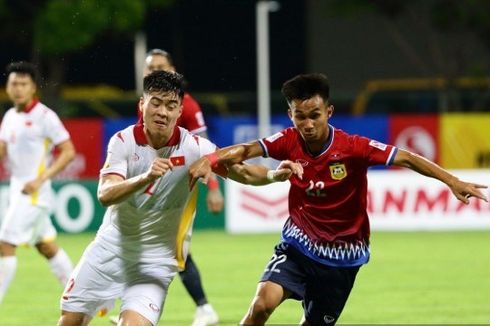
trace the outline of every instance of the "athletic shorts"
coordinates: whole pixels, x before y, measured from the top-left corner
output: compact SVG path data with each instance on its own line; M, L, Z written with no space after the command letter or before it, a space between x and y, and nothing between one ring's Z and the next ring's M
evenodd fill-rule
M360 266L354 267L331 267L317 262L307 257L291 246L284 243L280 243L275 248L275 252L267 265L260 282L270 281L280 285L285 289L292 293L291 298L302 301L304 311L306 320L312 325L334 325L340 315L347 300L354 283L356 275Z
M12 202L9 205L5 215L2 219L0 231L0 240L17 246L23 244L33 245L42 242L50 241L55 239L57 234L55 229L51 221L49 209L45 207L34 206L30 204L30 196L24 195L20 195Z
M154 325L158 324L170 283L177 272L177 266L154 263L145 263L126 260L110 251L98 242L92 242L84 253L80 261L74 270L66 286L60 302L61 309L65 311L80 312L93 317L97 312L105 309L109 310L113 308L115 299L122 299L121 311L130 310L137 312L150 321Z

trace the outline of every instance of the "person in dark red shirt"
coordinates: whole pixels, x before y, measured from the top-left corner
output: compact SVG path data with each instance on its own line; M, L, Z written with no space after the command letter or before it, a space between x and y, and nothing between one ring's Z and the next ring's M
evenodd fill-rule
M383 164L409 168L423 175L437 179L445 183L459 200L468 205L470 196L488 201L479 189L487 186L462 181L437 165L416 154L357 135L351 135L328 124L334 109L329 100L329 82L323 74L298 75L284 84L281 90L289 105L288 113L294 125L271 136L254 142L227 147L198 160L190 167L191 185L201 176L206 181L212 165L226 165L241 162L251 158L261 156L300 163L303 167L303 174L294 174L290 179L291 185L289 193L289 216L282 230L281 242L276 246L274 254L266 267L255 296L247 313L240 323L244 325L263 325L278 305L288 298L302 300L304 311L302 325L334 325L339 317L350 293L360 266L368 262L370 253L369 244L370 229L367 211L367 171L369 166Z

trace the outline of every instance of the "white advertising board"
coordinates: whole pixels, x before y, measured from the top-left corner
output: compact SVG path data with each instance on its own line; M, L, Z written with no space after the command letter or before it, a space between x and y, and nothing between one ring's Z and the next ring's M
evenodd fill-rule
M437 180L424 177L412 171L406 170L399 170L381 171L377 170L368 172L368 210L372 230L441 230L490 229L490 204L471 197L469 205L463 204L454 197L449 188ZM288 215L287 199L289 187L289 183L276 183L261 187L246 186L227 180L226 187L226 230L233 233L255 233L280 231ZM483 184L490 185L490 170L458 170L451 172L463 180ZM482 189L486 196L490 197L489 189Z

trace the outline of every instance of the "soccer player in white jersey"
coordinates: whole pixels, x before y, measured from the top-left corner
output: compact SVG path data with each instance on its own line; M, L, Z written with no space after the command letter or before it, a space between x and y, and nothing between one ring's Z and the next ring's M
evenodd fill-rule
M10 185L9 205L5 215L1 217L0 240L0 303L15 275L17 264L16 247L21 244L32 244L49 262L51 269L64 287L72 270L72 263L63 249L55 243L56 231L50 220L51 186L50 179L63 169L75 156L75 150L68 133L56 113L40 102L35 96L37 88L37 74L35 66L26 62L14 62L7 66L7 79L6 91L14 106L4 114L0 128L0 159L7 158L11 174ZM59 150L59 156L50 164L53 145Z
M162 71L155 71L144 78L144 92L139 104L143 114L143 124L136 124L116 133L109 142L106 162L101 172L98 191L99 201L108 208L94 241L89 245L71 277L61 298L62 313L58 325L86 325L101 308L110 308L117 297L122 299L121 311L118 325L156 325L161 315L169 284L178 271L184 267L191 233L198 192L190 190L188 168L192 162L215 151L216 146L206 139L192 134L185 129L176 126L176 122L182 111L183 78L180 74ZM293 173L301 174L301 165L286 161L277 171L268 171L266 167L248 165L216 166L214 171L239 182L258 185L288 179Z

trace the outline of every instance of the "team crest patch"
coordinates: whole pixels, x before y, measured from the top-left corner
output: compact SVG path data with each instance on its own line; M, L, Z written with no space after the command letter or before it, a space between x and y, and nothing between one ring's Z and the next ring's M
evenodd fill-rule
M330 172L332 179L337 180L341 180L347 176L347 173L345 165L341 163L334 163L329 166Z

